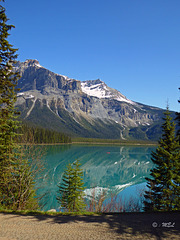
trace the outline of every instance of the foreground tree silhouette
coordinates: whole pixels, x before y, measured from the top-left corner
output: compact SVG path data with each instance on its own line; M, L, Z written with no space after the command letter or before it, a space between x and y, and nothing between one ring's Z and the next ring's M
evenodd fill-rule
M6 24L8 20L5 13L5 8L0 4L0 200L6 201L7 204L10 204L11 200L9 197L9 191L7 183L13 184L11 177L12 176L11 172L13 171L15 165L16 159L16 155L14 149L17 147L14 140L16 136L17 122L15 119L16 113L14 106L16 100L16 96L17 90L15 89L17 84L18 76L17 72L14 74L12 70L16 57L17 59L16 51L13 47L8 41L7 39L9 35L8 31L15 26Z
M6 24L8 20L5 12L5 8L0 4L0 205L4 208L18 210L29 208L34 209L35 204L37 208L37 202L38 201L34 200L35 192L33 189L34 183L33 175L30 168L29 163L29 158L25 155L25 151L20 146L16 144L17 136L17 130L19 127L19 123L17 120L18 113L17 113L14 105L16 101L18 88L16 88L19 75L17 72L14 72L13 66L16 62L17 55L16 53L17 49L14 49L12 45L8 41L9 31L15 26Z
M15 130L17 127L17 123L15 119L16 112L14 108L14 104L16 100L16 95L17 91L16 87L18 79L18 74L12 71L15 60L17 58L16 51L8 41L7 39L9 35L8 31L15 26L6 24L8 20L6 16L4 7L0 4L0 161L1 163L5 160L7 164L8 158L10 162L14 156L13 152L14 146L14 138L16 135Z
M180 112L176 112L176 118L178 127L177 134L179 141L180 144ZM180 100L177 101L180 103ZM180 88L179 89L180 91Z
M85 207L83 196L84 196L83 190L84 190L83 184L84 186L82 175L83 177L83 171L84 170L80 169L80 164L78 160L73 163L74 164L69 164L66 169L63 176L62 180L62 184L58 185L59 189L58 193L59 195L57 198L58 202L62 205L60 206L66 209L66 210L70 212L74 212L83 211Z
M167 211L180 210L180 174L179 176L180 170L180 146L176 136L175 135L175 125L170 116L170 113L167 106L166 112L164 113L165 117L163 118L164 122L162 126L163 131L162 136L159 141L159 144L155 152L152 152L152 160L155 166L151 171L151 178L145 178L148 182L148 186L149 190L145 192L144 211Z

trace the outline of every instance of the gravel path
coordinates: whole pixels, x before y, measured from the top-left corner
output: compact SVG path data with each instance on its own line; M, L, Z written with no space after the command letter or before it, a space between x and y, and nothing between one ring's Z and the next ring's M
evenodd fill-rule
M125 213L108 215L94 216L61 216L39 215L27 215L0 213L0 240L72 240L106 240L123 239L121 240L130 239L143 239L172 240L180 240L180 213Z

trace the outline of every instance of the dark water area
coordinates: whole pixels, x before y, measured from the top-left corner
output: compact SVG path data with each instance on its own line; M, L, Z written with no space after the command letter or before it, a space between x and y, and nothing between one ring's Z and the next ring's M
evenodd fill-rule
M56 198L58 189L57 185L61 182L64 171L69 163L72 163L78 159L80 161L84 174L83 180L86 188L85 193L87 196L92 194L95 188L96 194L98 194L104 191L122 195L127 197L135 194L137 190L136 185L140 188L144 187L146 183L145 177L149 176L150 170L153 166L151 159L151 152L155 150L156 146L135 146L99 145L73 145L57 145L47 146L47 151L45 156L44 165L45 169L40 179L37 180L37 185L39 188L37 195L46 194L42 202L47 204L43 208L43 210L55 209L59 209L59 203L57 203Z

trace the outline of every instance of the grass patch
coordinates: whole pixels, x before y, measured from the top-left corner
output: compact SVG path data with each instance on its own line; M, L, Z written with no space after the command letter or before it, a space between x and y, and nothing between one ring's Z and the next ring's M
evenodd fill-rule
M124 144L131 145L157 145L157 142L156 141L144 140L128 140L112 139L108 139L92 138L83 138L77 137L79 138L72 138L72 143L76 143L81 144L85 143L96 144L117 144L126 145Z
M19 210L21 211L8 210L0 208L0 213L18 214L21 215L41 215L58 216L75 216L79 215L84 216L95 216L102 215L102 213L92 212L85 212L87 211L83 212L57 212L43 211L33 210L35 211L29 210Z

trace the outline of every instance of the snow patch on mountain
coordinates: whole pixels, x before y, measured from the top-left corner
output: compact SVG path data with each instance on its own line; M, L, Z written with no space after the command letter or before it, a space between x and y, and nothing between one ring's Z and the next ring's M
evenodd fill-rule
M31 94L25 93L23 92L19 92L21 93L17 93L17 97L24 97L24 99L29 99L36 98Z
M121 102L126 102L131 104L135 104L134 102L128 99L118 91L114 89L108 87L104 82L99 79L95 80L90 80L81 82L81 87L83 92L90 96L96 97L101 99L102 98L109 98L114 99Z
M88 95L93 96L100 98L107 98L111 96L107 94L106 91L107 90L106 86L102 87L102 84L97 84L89 86L88 86L86 82L82 82L81 85L82 91Z

